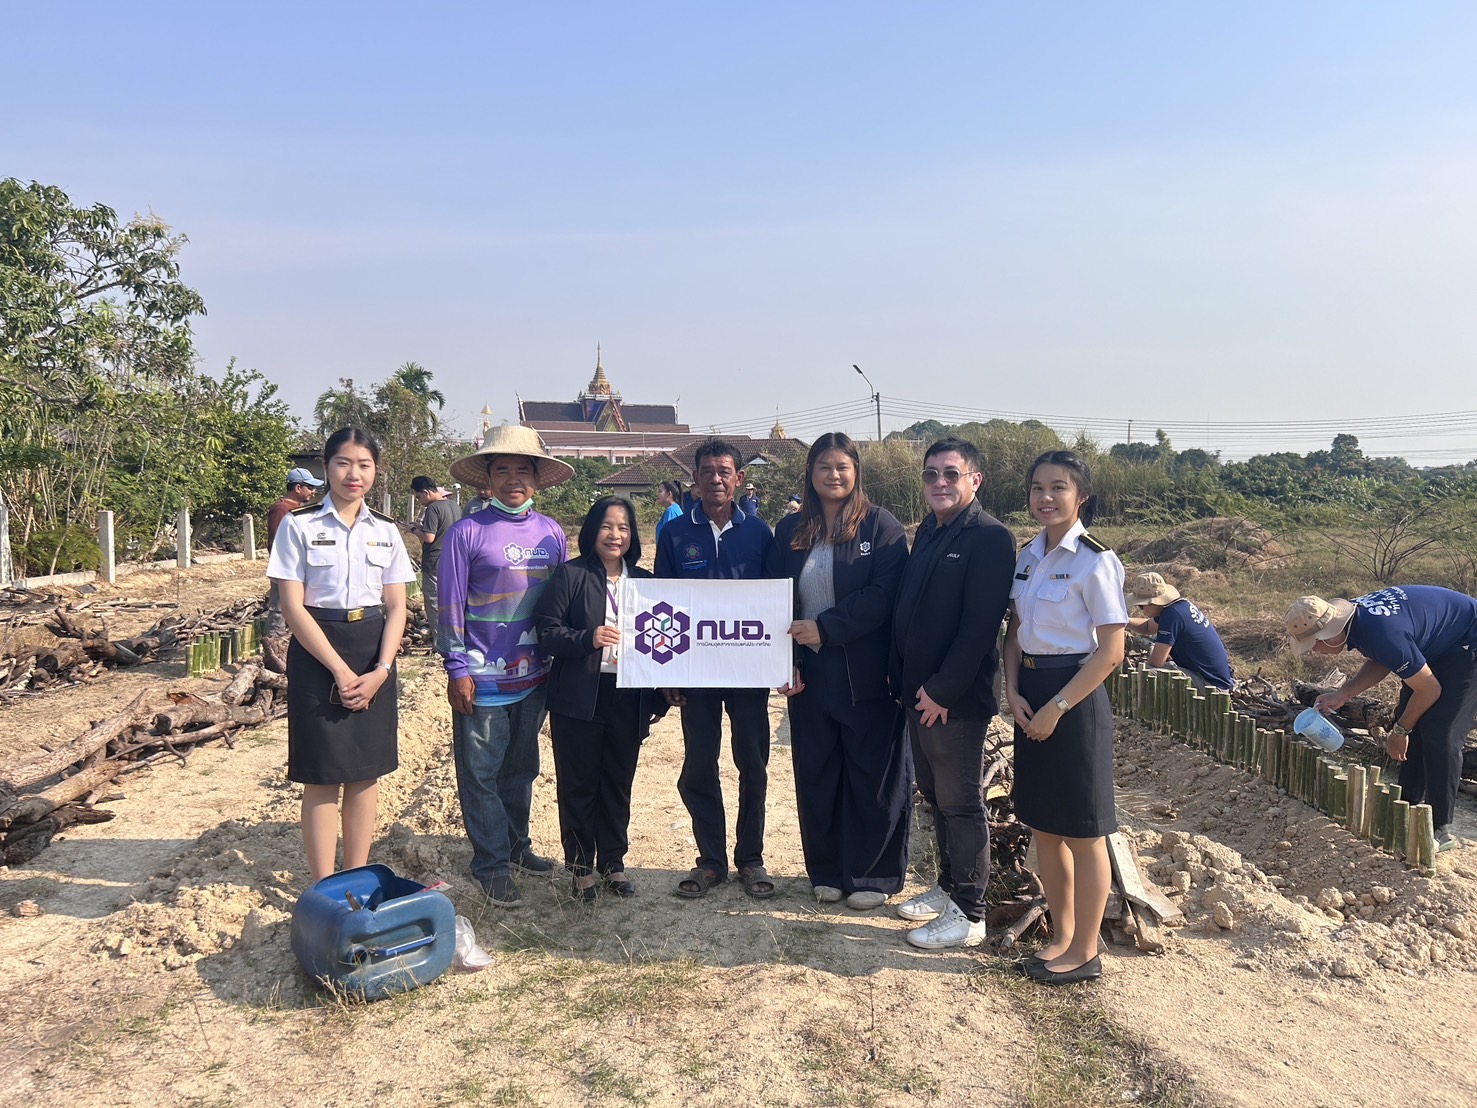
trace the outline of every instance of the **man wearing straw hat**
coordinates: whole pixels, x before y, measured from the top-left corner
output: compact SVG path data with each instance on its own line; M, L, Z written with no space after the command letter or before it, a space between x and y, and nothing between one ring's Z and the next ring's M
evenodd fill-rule
M550 662L539 646L533 622L534 607L554 568L566 559L566 540L559 523L533 510L534 493L569 480L573 467L547 455L536 431L517 425L492 429L482 448L450 466L451 477L467 486L491 490L489 507L453 523L446 532L439 568L440 605L438 643L448 676L448 699L453 710L454 759L463 821L474 851L471 872L493 905L511 908L523 903L510 869L537 876L553 875L553 862L534 853L528 832L533 782L539 771L538 735L545 715L545 688Z
M1202 693L1212 688L1230 692L1234 682L1226 649L1216 630L1202 611L1156 572L1137 574L1127 590L1129 605L1138 607L1145 618L1129 621L1127 628L1132 633L1152 637L1154 641L1147 661L1151 667L1160 668L1171 665L1189 676L1195 688Z
M1430 804L1438 852L1457 846L1449 828L1461 775L1462 754L1466 736L1477 721L1477 599L1436 586L1392 586L1350 601L1307 596L1294 600L1285 617L1285 627L1295 654L1335 655L1347 650L1360 652L1367 660L1339 689L1319 695L1313 706L1325 714L1337 710L1393 672L1403 683L1385 750L1391 758L1404 763L1399 778L1403 800Z

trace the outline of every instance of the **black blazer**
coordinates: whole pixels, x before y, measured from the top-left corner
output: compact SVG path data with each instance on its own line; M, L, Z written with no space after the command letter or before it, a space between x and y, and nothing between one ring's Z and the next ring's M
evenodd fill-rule
M541 646L553 659L546 697L548 711L583 720L593 720L598 694L602 650L593 645L594 629L604 625L607 598L605 566L597 556L582 555L556 567L535 606L534 619ZM665 698L655 690L627 690L642 697L640 737L646 737L651 721L666 713ZM633 577L649 578L653 574L639 567L628 566L627 573Z
M836 604L817 618L823 644L841 646L845 654L852 703L886 697L892 614L907 555L906 535L900 523L888 511L874 506L865 516L854 539L834 548L833 582ZM766 578L789 578L795 582L795 611L799 612L798 578L810 551L790 549L801 516L791 513L780 520L764 566ZM802 673L814 653L808 647L796 646L795 659Z
M889 677L892 692L906 707L913 708L920 687L953 717L989 720L998 712L994 681L999 666L998 635L1009 600L1017 551L1010 531L975 500L940 531L932 514L919 527L900 588L894 618Z

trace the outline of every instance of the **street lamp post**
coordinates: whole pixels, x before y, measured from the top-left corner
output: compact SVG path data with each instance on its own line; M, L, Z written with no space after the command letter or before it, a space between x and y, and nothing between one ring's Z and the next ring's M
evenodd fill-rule
M871 399L875 407L877 428L877 442L882 442L882 432L880 402L880 393L875 388L858 365L853 364L853 368L861 375L868 386L873 390Z

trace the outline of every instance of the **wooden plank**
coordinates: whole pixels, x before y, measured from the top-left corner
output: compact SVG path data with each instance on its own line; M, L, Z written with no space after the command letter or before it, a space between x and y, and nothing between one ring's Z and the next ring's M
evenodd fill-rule
M1185 920L1182 910L1171 903L1163 893L1143 879L1134 849L1121 833L1115 832L1107 837L1107 845L1114 876L1122 893L1128 900L1149 910L1159 917L1160 922L1172 926L1184 924Z

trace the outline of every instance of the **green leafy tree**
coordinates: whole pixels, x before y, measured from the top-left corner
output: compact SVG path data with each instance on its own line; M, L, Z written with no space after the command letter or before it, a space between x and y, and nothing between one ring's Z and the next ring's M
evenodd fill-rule
M56 403L98 403L102 383L140 375L169 380L192 372L194 356L190 320L206 311L201 296L179 279L178 253L187 240L152 213L121 224L114 210L105 206L77 207L60 188L9 178L0 181L0 374L0 384L11 393Z

